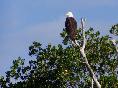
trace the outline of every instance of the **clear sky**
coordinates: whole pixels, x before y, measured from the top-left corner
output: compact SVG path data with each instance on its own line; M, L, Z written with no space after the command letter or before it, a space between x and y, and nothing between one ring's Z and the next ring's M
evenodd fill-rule
M4 75L5 71L7 71L10 67L12 63L12 60L18 58L16 57L20 56L28 61L32 58L28 56L28 46L30 46L31 45L33 41L41 42L44 46L48 44L48 43L57 44L62 42L59 34L62 30L64 27L65 15L68 11L72 11L74 15L78 22L78 26L79 26L80 18L82 17L86 17L87 19L87 26L95 27L96 29L101 31L103 33L101 34L107 33L108 29L110 28L112 24L114 24L118 23L118 0L0 0L0 75Z

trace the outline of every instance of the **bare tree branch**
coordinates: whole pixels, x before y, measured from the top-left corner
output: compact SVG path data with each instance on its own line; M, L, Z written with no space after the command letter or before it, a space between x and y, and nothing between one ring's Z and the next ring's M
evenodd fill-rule
M117 40L113 39L111 40L116 49L118 55L118 48L116 42L116 41Z
M82 28L83 40L83 44L81 48L80 46L80 51L82 55L85 60L85 63L90 73L90 75L94 81L97 87L97 88L101 88L101 86L96 77L95 76L94 72L93 71L88 62L88 60L85 53L85 47L86 43L85 32L84 27L85 23L85 19L82 18L81 21Z

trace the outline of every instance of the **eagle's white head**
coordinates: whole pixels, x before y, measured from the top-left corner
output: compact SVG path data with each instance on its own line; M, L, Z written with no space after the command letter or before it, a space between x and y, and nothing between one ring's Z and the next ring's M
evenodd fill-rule
M71 12L67 12L66 16L69 17L73 17L73 13Z

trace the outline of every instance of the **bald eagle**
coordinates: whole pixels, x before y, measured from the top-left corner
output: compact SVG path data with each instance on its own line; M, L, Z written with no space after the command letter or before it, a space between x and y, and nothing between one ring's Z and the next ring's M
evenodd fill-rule
M72 12L68 12L66 15L67 17L66 18L65 25L65 29L70 40L71 40L72 44L72 45L76 46L80 45L77 43L76 37L77 33L77 23L73 16Z

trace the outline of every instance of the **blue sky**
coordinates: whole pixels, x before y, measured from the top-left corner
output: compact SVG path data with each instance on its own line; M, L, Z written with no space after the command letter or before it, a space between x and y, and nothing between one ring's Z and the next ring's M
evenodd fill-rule
M118 23L118 10L117 12L118 6L118 0L0 0L0 75L4 75L5 71L7 71L10 67L12 63L12 60L18 58L16 57L20 56L25 59L26 59L27 62L32 58L28 56L28 46L30 46L31 45L33 41L37 41L43 43L41 44L47 45L48 43L57 44L62 42L59 34L62 30L64 27L65 16L66 12L71 11L72 11L74 15L78 22L78 26L79 26L80 18L82 17L86 17L87 19L87 26L90 27L90 26L96 28L96 29L101 31L103 35L104 34L107 33L108 29L110 28L112 24L114 24Z

